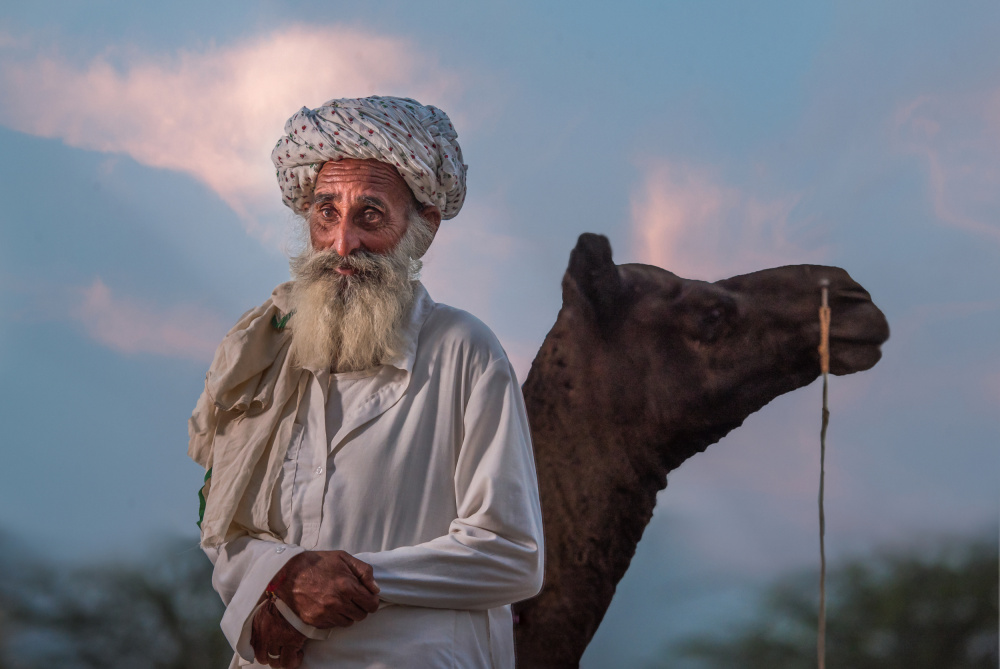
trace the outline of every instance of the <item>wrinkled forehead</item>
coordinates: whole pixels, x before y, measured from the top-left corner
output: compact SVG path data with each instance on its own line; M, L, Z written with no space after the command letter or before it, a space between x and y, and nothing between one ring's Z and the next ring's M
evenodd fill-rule
M316 178L315 193L329 192L347 185L379 190L408 200L413 197L411 190L395 167L379 160L369 159L354 159L347 158L336 161L329 161L324 164Z

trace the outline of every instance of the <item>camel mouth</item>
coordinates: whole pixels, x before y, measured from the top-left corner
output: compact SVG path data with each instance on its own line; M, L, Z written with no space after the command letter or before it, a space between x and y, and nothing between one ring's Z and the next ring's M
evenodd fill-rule
M876 340L868 341L855 339L843 340L832 337L830 345L830 371L835 375L844 375L868 370L878 363L882 356L881 345L885 340Z
M868 302L863 310L854 313L854 319L848 322L847 327L839 328L835 325L830 336L831 372L837 375L849 374L869 370L882 358L881 346L889 339L889 324L883 313L873 303Z
M871 332L864 334L830 332L830 339L831 346L835 345L850 346L854 345L859 346L880 346L888 340L888 336L887 332L880 332Z

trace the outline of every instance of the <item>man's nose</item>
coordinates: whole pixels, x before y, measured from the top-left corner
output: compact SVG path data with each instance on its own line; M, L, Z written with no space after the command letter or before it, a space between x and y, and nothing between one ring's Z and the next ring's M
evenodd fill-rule
M343 257L350 255L353 251L361 247L359 232L354 225L349 222L345 221L338 225L333 247L337 254Z

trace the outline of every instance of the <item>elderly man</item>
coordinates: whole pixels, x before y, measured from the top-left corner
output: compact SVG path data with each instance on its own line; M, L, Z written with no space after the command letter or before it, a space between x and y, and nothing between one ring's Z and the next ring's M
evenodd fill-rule
M454 129L444 112L406 98L335 99L314 110L303 108L290 119L272 154L285 204L302 217L307 228L308 246L290 261L293 281L277 287L268 301L244 315L219 346L191 421L189 454L207 470L202 496L202 546L214 564L213 583L227 606L221 627L236 652L232 666L255 663L277 667L513 667L511 603L534 595L541 586L543 548L537 487L523 400L512 367L492 332L468 313L433 302L417 279L421 260L442 221L456 216L464 201L466 169Z

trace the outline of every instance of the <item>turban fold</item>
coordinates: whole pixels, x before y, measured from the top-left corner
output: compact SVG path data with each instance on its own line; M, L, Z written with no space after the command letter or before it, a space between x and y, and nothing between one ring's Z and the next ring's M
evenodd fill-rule
M466 189L466 170L455 130L446 114L433 106L425 106L409 98L375 96L366 98L331 100L313 110L304 107L285 123L285 134L271 151L284 204L300 215L304 212L313 193L317 175L325 162L345 158L378 160L395 166L419 202L437 206L445 219L453 218L463 205Z

